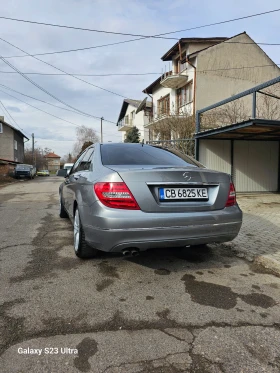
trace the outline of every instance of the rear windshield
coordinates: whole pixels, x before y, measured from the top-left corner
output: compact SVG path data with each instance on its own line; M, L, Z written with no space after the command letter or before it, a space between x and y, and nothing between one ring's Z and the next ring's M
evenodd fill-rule
M118 145L120 144L112 145L114 144L107 145L105 144L101 146L101 157L103 165L147 165L170 166L185 167L189 166L198 167L193 160L187 156L183 155L179 156L174 154L170 151L166 149L159 148L147 145L137 144L126 144Z

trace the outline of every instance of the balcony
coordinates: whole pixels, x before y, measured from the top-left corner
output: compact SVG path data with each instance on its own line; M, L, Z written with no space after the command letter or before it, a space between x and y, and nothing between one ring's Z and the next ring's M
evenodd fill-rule
M173 89L177 89L180 88L186 84L188 80L188 76L181 73L167 72L163 75L161 82L159 83L164 87Z
M144 125L144 128L150 128L150 129L156 124L164 124L168 122L171 123L175 123L181 120L184 120L185 118L193 115L193 102L191 101L179 107L176 106L172 108L172 111L159 114L155 114L148 117L148 123Z
M126 131L132 128L133 126L133 120L131 119L126 118L122 119L122 120L118 122L118 130L121 131Z

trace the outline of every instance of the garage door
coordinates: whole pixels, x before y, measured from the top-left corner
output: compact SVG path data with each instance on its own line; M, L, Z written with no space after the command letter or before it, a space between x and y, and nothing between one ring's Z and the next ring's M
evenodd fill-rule
M279 143L275 141L234 141L234 147L233 172L235 187L238 192L270 192L277 191L278 187L279 159Z

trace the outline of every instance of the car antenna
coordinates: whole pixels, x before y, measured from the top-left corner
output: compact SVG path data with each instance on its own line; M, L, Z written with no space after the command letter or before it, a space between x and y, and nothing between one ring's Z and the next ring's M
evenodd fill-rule
M142 148L144 144L144 138L142 141Z

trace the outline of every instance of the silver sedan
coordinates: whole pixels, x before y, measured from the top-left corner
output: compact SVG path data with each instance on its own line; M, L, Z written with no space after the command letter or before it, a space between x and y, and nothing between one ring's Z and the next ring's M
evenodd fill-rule
M109 252L121 252L125 255L135 255L140 251L152 248L177 247L231 241L237 236L242 224L242 213L237 203L234 186L228 174L207 169L195 160L175 150L147 145L127 143L97 144L89 147L82 153L59 188L60 200L60 218L69 217L74 226L74 249L77 256L81 258L95 257L99 250Z

